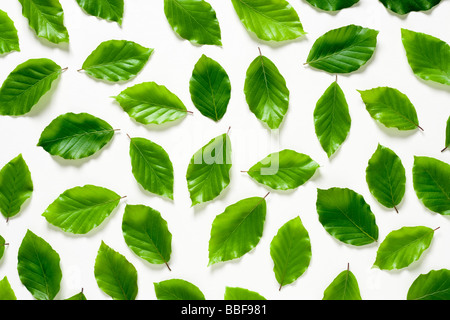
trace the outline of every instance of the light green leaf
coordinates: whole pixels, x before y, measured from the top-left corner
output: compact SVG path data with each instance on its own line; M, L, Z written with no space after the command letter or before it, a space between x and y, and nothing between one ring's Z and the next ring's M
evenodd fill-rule
M405 188L406 180L405 169L399 157L390 149L381 145L378 145L377 149L369 161L366 170L366 180L370 191L375 198L384 206L388 208L394 208L398 213L397 206L401 201L405 193Z
M306 0L307 2L313 6L322 10L329 11L337 11L343 9L348 8L360 1L358 0Z
M83 289L82 291L75 295L69 298L65 299L66 300L76 300L83 301L87 300L85 294L84 296Z
M353 273L348 269L339 274L332 282L327 288L324 292L323 300L362 300L357 280Z
M292 150L286 149L279 152L273 153L264 158L249 169L248 174L251 177L256 181L267 186L272 189L279 190L287 190L297 188L307 182L314 174L319 167L319 165L307 155L296 152Z
M205 202L210 201L217 197L230 183L230 170L232 165L231 160L231 142L228 133L219 136L213 139L195 153L191 159L187 170L186 177L191 200L193 206Z
M335 80L328 88L317 102L314 112L314 122L316 134L322 147L329 157L335 153L347 137L351 126L351 119L347 102L344 93Z
M243 301L246 300L266 300L266 298L265 298L258 293L247 289L236 287L229 287L227 286L225 290L224 299L225 300Z
M6 276L0 281L0 300L17 300L17 299L14 292L11 287L9 282Z
M205 116L215 121L219 121L224 115L227 109L231 94L231 87L230 80L227 73L219 63L212 59L204 55L202 56L195 65L190 82L189 88L192 101L198 110Z
M446 163L436 159L428 157L421 157L415 156L413 170L413 185L417 196L429 210L444 215L450 215L450 165Z
M44 38L53 43L57 44L63 42L69 42L69 35L64 23L64 12L59 0L19 0L22 6L22 15L28 19L29 25L36 33L37 36Z
M114 135L114 129L105 121L87 113L82 113L78 114L72 113L66 113L55 118L42 132L37 146L41 147L52 155L61 157L65 159L79 159L89 157L101 149L111 140Z
M144 138L131 138L130 145L130 153L132 169L132 173L139 184L146 190L153 193L173 200L174 176L172 163L166 151L162 147L155 143Z
M100 289L115 300L135 300L138 292L137 273L135 268L125 257L108 246L102 241L95 261L94 272L95 278Z
M121 197L114 192L108 189L92 185L84 185L86 186L72 188L65 191L51 204L48 207L42 215L50 223L55 226L60 228L64 231L76 234L85 234L97 227L106 219L119 204Z
M299 216L285 223L279 230L277 234L273 239L270 245L270 254L274 263L274 271L276 279L280 285L280 291L283 286L294 282L306 271L309 266L312 254L309 235L302 222Z
M169 268L168 263L170 259L172 236L168 228L167 223L161 216L159 212L149 207L142 205L126 205L122 223L122 230L125 241L130 249L140 257L152 264L165 264Z
M122 22L124 10L124 0L76 0L80 7L87 13L93 16L110 21L114 21L121 25L122 25Z
M405 29L401 29L402 41L405 49L408 62L415 75L424 80L428 80L447 85L450 85L450 45L447 43L437 38L430 35Z
M209 243L209 262L208 266L221 262L232 260L241 257L253 249L259 242L262 236L266 213L266 203L265 198L256 197L244 199L232 205L228 206L222 214L217 215L213 222L211 230L211 235Z
M369 206L361 195L347 188L333 188L326 190L318 189L316 206L320 222L328 233L338 240L347 244L357 246L363 246L377 241L378 237L378 227L376 223L374 214L371 211Z
M445 137L446 135L445 142L445 148L440 152L443 152L449 148L450 146L450 116L447 121L446 130L446 132Z
M412 284L409 289L407 295L407 300L450 300L450 270L446 269L441 269L439 270L432 270L428 273L419 275Z
M423 129L419 126L419 122L415 108L407 96L396 89L388 87L380 87L363 91L358 90L369 114L373 119L378 121L387 127L390 128L394 127L400 130L413 130L418 128L423 131Z
M427 227L419 226L415 227L406 227L390 232L379 246L373 267L377 267L382 270L401 269L407 267L412 263L419 260L424 251L428 249L433 238L435 230Z
M286 0L232 0L232 3L239 18L247 30L255 34L260 39L267 41L282 41L295 39L305 34L297 13L293 7Z
M43 239L39 237L29 230L28 230L22 241L18 251L18 263L17 268L21 282L34 297L39 300L53 300L60 289L60 285L62 277L59 254Z
M187 111L185 106L181 100L174 94L168 90L165 86L159 85L153 82L145 82L128 88L121 92L118 96L114 97L128 115L140 123L145 124L162 124L171 121L177 120L185 117L191 111Z
M9 17L7 13L1 10L0 11L0 55L13 51L20 51L19 40L17 33L17 29L15 28L14 23Z
M4 238L0 235L0 260L1 260L4 254L5 248L6 244L7 245Z
M21 154L19 155L6 164L0 171L0 210L7 220L20 212L21 207L26 200L31 197L33 190L33 183L31 178L31 174L28 167Z
M349 73L357 70L362 66L367 63L372 56L376 48L378 31L355 25L350 25L329 31L317 39L310 50L306 63L312 67L331 73Z
M379 0L383 5L390 10L398 14L403 15L407 14L413 11L426 11L439 4L441 0Z
M64 70L50 59L30 59L16 67L8 76L0 89L0 114L16 116L28 113L31 109L51 87L53 81L57 79Z
M278 129L288 109L289 103L289 92L285 80L273 62L266 57L260 54L250 65L247 70L244 88L247 103L250 109L255 115L259 119L268 125L269 129Z
M120 40L109 40L101 43L87 58L84 62L81 69L91 76L98 79L111 82L128 81L137 75L146 64L154 50L142 46L132 41Z
M221 40L221 32L219 23L216 17L216 13L209 3L203 0L164 0L164 12L169 23L173 30L183 38L199 45L222 45Z
M162 281L158 283L154 283L154 287L156 296L158 300L205 300L205 297L198 287L187 281L179 279L173 279L169 280Z

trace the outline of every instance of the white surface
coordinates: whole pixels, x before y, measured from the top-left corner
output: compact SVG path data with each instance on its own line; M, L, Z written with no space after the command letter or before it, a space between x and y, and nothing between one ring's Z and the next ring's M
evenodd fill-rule
M63 278L57 299L64 299L83 289L88 299L110 299L97 286L93 271L95 256L102 240L129 260L137 268L139 287L138 299L156 299L152 283L179 277L197 285L208 299L223 299L225 286L237 286L256 291L269 299L321 299L328 284L350 263L351 270L357 277L363 299L405 299L409 286L418 275L432 269L450 268L450 218L429 212L417 199L412 186L413 155L424 155L450 162L450 152L440 153L444 143L445 123L449 115L449 89L419 80L413 74L407 62L400 34L401 27L430 34L450 43L450 1L444 1L428 13L414 13L402 18L388 11L376 0L363 0L353 7L334 14L318 11L303 0L290 0L299 15L308 36L288 43L272 45L258 40L245 29L235 13L230 1L210 0L221 26L223 47L193 45L177 36L169 26L163 11L163 1L126 0L123 27L86 15L73 0L60 0L65 12L65 23L70 35L70 45L55 46L37 38L22 15L19 1L5 0L0 6L12 18L19 33L21 52L0 57L0 83L19 64L30 58L46 57L69 69L30 113L21 117L0 117L0 167L22 152L31 171L35 189L20 214L6 223L0 221L0 234L10 243L0 264L0 279L6 274L19 300L33 298L20 281L17 272L17 252L27 228L43 238L60 254ZM208 242L213 219L229 205L249 196L264 196L268 190L241 173L268 154L287 148L308 154L322 166L310 182L292 192L284 193L272 192L267 199L268 210L263 237L256 249L237 260L208 267ZM330 161L321 147L314 133L313 112L316 102L334 79L332 75L303 66L311 46L326 31L350 24L355 24L380 30L375 56L360 71L339 77L338 81L346 95L352 119L351 132L341 148ZM375 215L380 233L378 243L360 248L346 245L332 238L319 223L315 208L316 188L348 187L363 195ZM36 144L43 129L57 116L67 112L88 112L105 120L120 131L106 148L87 160L72 162L52 157ZM86 236L76 236L63 232L47 223L41 215L49 204L66 189L84 184L93 184L109 188L127 197L101 226ZM258 53L258 46L277 66L285 78L291 93L290 106L278 136L273 134L249 111L243 92L246 69ZM185 177L188 162L193 153L215 136L225 132L229 126L233 152L232 182L218 199L191 209ZM121 231L121 220L126 203L148 205L160 211L166 220L173 235L172 273L164 266L150 265L133 254L124 241ZM130 86L145 81L154 81L165 86L179 97L194 114L177 123L160 128L141 125L132 120L110 97ZM103 41L111 39L132 40L156 50L147 65L136 78L124 84L106 84L77 72L86 57ZM311 237L312 259L309 268L294 284L285 286L280 293L272 270L273 264L269 254L269 245L278 228L299 214ZM127 134L152 140L164 147L170 156L175 169L175 201L171 202L144 191L132 177ZM216 60L228 71L232 85L232 97L225 117L218 124L202 116L191 102L188 86L193 67L203 53ZM365 168L378 143L393 149L402 159L407 175L407 190L398 214L379 205L369 192L365 179ZM391 86L405 93L416 107L423 132L404 133L379 126L368 114L356 89L368 89L379 86ZM382 271L372 268L378 245L391 230L418 225L438 228L431 246L418 262L401 271Z

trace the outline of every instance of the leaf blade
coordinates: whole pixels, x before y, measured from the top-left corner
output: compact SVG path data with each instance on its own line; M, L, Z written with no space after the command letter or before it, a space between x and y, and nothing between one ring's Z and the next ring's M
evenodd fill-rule
M419 275L414 281L411 285L408 291L407 296L407 300L450 300L450 270L446 269L441 269L439 270L432 270L428 273Z
M103 19L116 22L120 25L122 25L123 16L124 10L124 0L76 0L79 5L84 11L90 15Z
M338 275L326 289L322 300L362 300L360 293L359 286L356 278L353 273L349 270L345 270Z
M180 279L170 279L158 283L154 283L154 287L156 296L158 300L205 300L205 297L198 287L191 283L187 281Z
M6 301L7 300L17 300L16 296L13 290L12 289L10 284L6 276L0 281L0 300Z
M1 10L0 11L0 35L1 33L0 42L0 55L14 51L20 51L19 40L17 33L17 29L15 28L14 23L9 17L7 13Z
M398 14L403 15L407 14L413 11L425 11L429 10L440 3L441 0L404 0L400 1L390 0L380 0L381 3L388 9Z
M329 11L338 11L343 9L348 8L359 2L359 0L306 0L307 2L313 6L322 10Z

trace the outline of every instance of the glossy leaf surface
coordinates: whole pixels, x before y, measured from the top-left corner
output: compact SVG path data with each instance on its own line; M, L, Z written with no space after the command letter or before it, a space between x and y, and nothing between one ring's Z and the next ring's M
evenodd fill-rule
M329 11L336 11L351 7L352 6L358 2L360 1L358 0L306 0L309 4L322 10Z
M6 301L17 300L16 296L6 276L0 281L0 300Z
M432 270L428 273L419 275L414 281L410 287L407 294L407 300L450 300L450 270L446 269L441 269L439 270Z
M158 283L154 283L154 287L156 296L158 300L205 300L205 297L198 287L191 283L187 281L179 279L172 279L170 280L166 280Z
M244 301L245 300L266 300L266 298L265 298L258 293L247 289L236 287L226 287L224 296L224 300Z
M90 15L103 19L117 22L120 26L122 23L123 16L124 10L124 0L76 0L79 5L84 11Z
M379 0L383 5L390 10L398 14L403 15L413 11L425 11L429 10L441 2L441 0Z
M14 23L9 17L7 13L1 10L0 11L0 55L13 51L20 51L19 40L17 33L17 29L15 28Z
M345 270L338 275L326 289L322 300L362 300L358 283L356 278L353 273L349 270Z

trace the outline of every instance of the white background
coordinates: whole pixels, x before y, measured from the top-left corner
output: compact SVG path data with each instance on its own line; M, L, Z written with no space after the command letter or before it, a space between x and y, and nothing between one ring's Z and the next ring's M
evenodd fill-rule
M17 252L27 228L45 239L60 254L63 278L57 299L65 299L83 289L88 299L111 299L97 287L93 270L95 258L102 240L129 260L138 270L139 299L155 299L153 283L173 278L185 279L197 285L208 299L223 299L225 286L237 286L256 291L269 299L322 299L325 288L350 262L350 268L357 278L363 299L405 299L409 287L416 277L433 269L450 268L450 218L428 211L417 198L412 186L413 155L428 156L450 162L450 152L440 153L444 146L445 124L449 114L449 88L417 79L409 67L401 41L400 27L423 32L450 42L450 1L445 0L431 11L401 17L390 12L377 0L362 0L352 8L331 14L317 10L304 1L290 0L298 13L307 35L297 40L279 44L262 42L244 28L233 9L231 1L208 0L216 11L221 28L223 46L194 46L174 33L165 18L162 1L126 0L123 27L84 14L74 0L61 0L65 15L65 24L70 35L70 44L57 46L37 38L21 14L21 6L17 0L2 0L0 9L7 12L18 30L21 51L0 57L0 83L19 64L30 58L50 58L63 67L69 68L28 115L17 117L0 116L0 167L22 152L30 168L35 190L19 214L7 223L0 221L0 234L10 243L0 264L0 278L6 275L19 299L34 299L19 280L17 269ZM322 166L307 184L291 192L272 192L267 199L267 215L262 239L253 251L236 260L208 267L208 244L212 220L229 205L250 196L263 196L269 191L241 172L271 153L287 148L308 154ZM338 152L329 160L315 136L313 114L315 103L334 79L334 75L302 66L315 40L327 31L349 24L355 24L379 30L378 45L373 58L359 71L339 77L338 81L346 96L352 119L351 133ZM380 233L378 243L362 247L348 246L332 238L319 223L315 207L317 188L347 187L363 195L375 215ZM67 112L88 112L109 122L113 127L121 130L103 150L86 160L70 161L51 156L36 144L43 129L57 116ZM127 197L101 226L85 236L73 236L52 226L40 215L65 189L87 184L103 186ZM277 136L273 134L249 111L243 92L246 68L258 54L258 46L277 66L285 78L291 93L289 110ZM229 126L233 150L233 163L230 186L214 201L191 208L185 177L187 166L193 153L213 138L225 132ZM122 216L126 203L148 205L161 212L173 236L171 263L172 273L164 266L151 265L138 257L126 246L121 231ZM146 81L152 81L165 86L179 97L194 114L181 121L160 127L140 125L131 119L111 97L128 87ZM133 81L122 84L110 84L97 81L78 71L87 56L103 41L112 39L131 40L156 50L143 70ZM136 182L131 172L127 134L136 137L145 137L163 146L171 157L175 172L175 201L171 202L144 191ZM309 268L294 284L285 286L279 293L269 252L270 243L279 228L299 214L311 238L312 258ZM228 71L232 86L232 97L225 117L218 124L202 116L192 104L189 93L189 81L193 67L203 53L216 60ZM397 214L379 205L369 192L365 179L365 168L378 143L393 149L401 158L407 174L406 194ZM418 225L439 228L430 247L419 261L400 271L382 271L372 267L378 246L388 233L401 227ZM416 107L420 124L426 131L402 132L379 125L370 117L356 89L369 89L380 86L391 86L406 94Z

